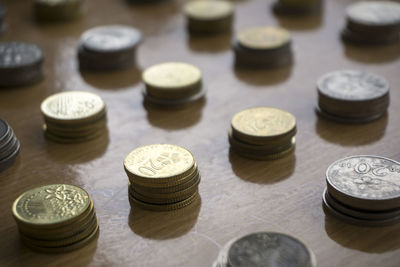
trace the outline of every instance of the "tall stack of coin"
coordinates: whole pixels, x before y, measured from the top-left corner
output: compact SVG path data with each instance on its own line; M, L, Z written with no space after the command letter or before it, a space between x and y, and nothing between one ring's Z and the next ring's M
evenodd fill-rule
M36 18L41 21L60 21L72 19L80 15L82 7L83 0L34 0L34 10Z
M369 155L364 155L360 156L353 156L341 159L335 162L329 166L326 172L326 178L327 188L324 192L323 197L323 207L325 211L340 219L350 223L368 226L381 226L394 224L400 222L400 163L390 159L382 157Z
M54 184L38 187L30 190L24 193L15 200L12 209L13 215L17 223L21 239L28 247L42 252L51 253L57 253L66 252L80 248L86 245L97 237L99 229L92 199L86 191L76 186L64 184Z
M130 181L129 188L129 198L132 206L137 206L144 209L159 211L166 211L178 209L188 205L193 202L198 198L198 186L200 182L200 174L196 163L191 153L187 150L179 146L167 144L156 144L139 147L128 154L124 161L124 167Z
M214 33L225 32L230 31L233 19L234 9L232 3L224 0L217 1L205 0L194 0L186 3L184 7L184 12L187 18L187 26L189 31L193 33Z
M285 29L277 27L256 27L254 28L249 28L241 31L237 34L236 39L233 44L235 55L235 63L239 66L255 67L272 68L284 66L291 64L293 59L291 48L291 40L290 33Z
M78 57L80 66L82 69L93 70L115 70L124 69L135 64L136 50L142 39L142 35L140 31L130 26L118 25L108 25L93 28L88 30L82 34L79 47L78 48Z
M45 135L50 139L57 142L67 143L82 142L95 138L103 134L107 131L106 127L106 106L103 100L99 96L89 92L73 91L68 91L51 95L42 102L41 107L41 111L44 117L45 124L44 125Z
M146 84L143 93L145 100L157 105L177 105L184 104L199 100L203 98L205 94L202 84L202 72L196 67L187 63L177 62L169 62L155 65L150 67L145 70L142 76L143 82Z
M12 87L29 85L38 81L43 77L43 66L44 56L42 50L37 46L31 43L15 42L4 42L0 44L0 87Z
M361 71L349 70L342 70L326 74L319 79L317 83L318 95L318 105L317 110L323 116L329 119L347 123L361 123L375 120L383 116L386 112L390 102L389 91L389 83L383 78L374 74Z
M303 243L294 237L285 234L272 232L258 232L246 235L242 237L233 239L226 244L220 252L217 261L213 263L213 267L264 267L268 266L275 267L284 267L288 266L293 267L317 267L316 260L314 253Z
M293 151L295 146L296 120L294 116L290 113L280 109L268 107L257 107L244 110L234 115L228 134L231 147L233 151L244 157L260 160L276 159L284 156Z
M20 144L12 129L8 124L7 122L1 119L0 120L0 171L2 171L11 166L15 161L15 160L19 153L20 149Z
M400 3L389 1L360 1L349 6L346 11L347 24L342 33L342 38L346 41L358 43L373 44L382 44L395 42L400 40Z
M274 5L273 7L275 12L279 14L301 15L304 15L317 13L321 11L322 7L322 0L277 0Z

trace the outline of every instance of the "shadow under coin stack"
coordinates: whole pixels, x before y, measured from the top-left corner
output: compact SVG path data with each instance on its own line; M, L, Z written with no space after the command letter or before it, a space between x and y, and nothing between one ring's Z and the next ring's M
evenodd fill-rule
M273 7L274 11L278 14L299 15L306 15L321 12L323 0L277 0L277 2L275 2Z
M395 224L400 222L400 163L390 159L377 156L365 155L360 156L353 156L338 160L329 166L326 173L326 178L327 188L324 192L323 197L323 207L326 212L344 221L354 224L366 226L383 226Z
M275 108L265 107L257 107L244 110L234 115L231 123L231 127L228 133L230 145L232 150L243 157L259 160L270 160L280 158L292 152L295 147L296 120L293 115L286 111Z
M346 11L346 15L347 21L346 26L342 33L342 37L344 41L368 44L383 44L396 42L400 40L400 3L389 1L362 1L353 4L348 7Z
M0 119L0 171L2 171L6 169L12 165L15 161L15 160L19 153L20 149L20 144L13 131L6 121Z
M41 111L44 117L45 122L44 127L46 137L54 141L62 143L71 143L87 141L98 137L107 132L106 107L104 102L99 96L89 92L73 91L68 91L51 95L42 102L41 107Z
M120 25L107 25L93 28L83 33L81 37L78 49L78 56L80 68L84 70L107 71L125 69L135 64L136 50L142 39L142 35L140 31L132 27Z
M271 266L278 267L282 266L299 267L317 267L316 258L313 252L303 243L297 239L286 234L270 232L257 232L229 241L221 250L216 261L214 262L213 267L258 267Z
M144 209L158 211L164 211L175 210L186 206L198 199L198 186L200 182L200 174L195 161L191 153L187 150L179 146L166 144L155 144L137 148L127 155L124 161L124 167L130 181L129 188L129 199L132 207L136 206Z
M293 60L293 57L291 49L291 40L290 33L285 29L278 27L274 27L261 27L249 28L241 31L237 34L236 39L233 44L235 55L235 64L239 66L261 68L274 68L286 66L291 64Z
M180 105L196 101L202 99L205 94L202 84L202 72L196 67L187 63L177 62L169 62L167 63L157 64L145 70L142 76L143 82L145 83L145 87L143 93L145 100L153 104L166 106L171 105Z
M82 7L83 0L34 0L34 10L36 18L41 21L62 21L72 19L80 15Z
M22 242L32 249L47 253L59 253L66 252L80 248L86 245L97 237L99 229L92 199L86 191L76 186L64 184L53 184L32 189L24 193L16 199L12 207L13 215L16 220Z
M386 113L390 102L389 85L387 81L381 77L377 75L365 72L352 70L344 70L329 73L321 77L317 82L318 98L318 105L317 110L319 114L328 119L346 123L363 123L372 121L380 118Z

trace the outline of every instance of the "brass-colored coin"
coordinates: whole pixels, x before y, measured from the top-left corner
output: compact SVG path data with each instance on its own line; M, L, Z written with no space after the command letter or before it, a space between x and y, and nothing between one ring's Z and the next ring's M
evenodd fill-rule
M184 11L185 15L191 18L198 20L216 20L225 18L233 14L233 4L230 2L221 0L219 1L209 1L197 0L186 3L184 7Z
M138 193L133 190L131 190L130 196L140 201L151 204L171 204L183 201L188 198L196 192L198 191L196 190L191 194L182 196L178 196L173 198L154 198L142 195Z
M45 122L46 128L52 130L62 132L87 132L95 130L106 126L107 122L107 118L105 112L102 117L99 118L94 121L87 122L80 124L63 124L55 123L52 121L47 121L45 117Z
M53 132L46 131L45 133L45 137L52 141L59 143L69 144L74 143L79 143L89 141L96 138L101 137L99 136L103 135L103 131L99 131L91 135L85 136L76 137L72 137L58 136L52 133ZM105 130L106 132L106 127Z
M231 149L241 156L249 159L258 160L272 160L279 159L293 152L295 148L295 144L289 147L289 148L281 152L277 153L270 153L272 154L266 153L257 153L245 151L242 150L232 146Z
M199 196L197 191L195 194L194 194L190 197L182 201L176 203L170 204L153 204L144 202L136 199L130 196L129 197L130 202L132 206L135 205L141 208L149 210L158 211L169 211L179 209L184 207L190 204L196 200Z
M253 27L255 28L250 28L243 30L238 33L237 37L239 44L247 48L261 50L275 49L283 46L289 43L291 39L290 34L287 30L277 27Z
M12 209L14 217L20 224L25 224L34 228L54 228L71 223L74 221L79 220L81 217L89 207L91 202L89 194L84 190L76 186L64 184L54 184L52 185L46 185L29 190L16 199L13 205Z

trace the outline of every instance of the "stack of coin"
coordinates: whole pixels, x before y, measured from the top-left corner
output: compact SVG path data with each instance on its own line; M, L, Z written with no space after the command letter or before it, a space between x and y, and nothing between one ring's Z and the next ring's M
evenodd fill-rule
M352 4L346 10L347 23L345 28L342 33L343 40L350 42L370 44L383 44L395 42L400 40L400 3L389 1L363 1Z
M290 33L285 29L277 27L256 27L254 28L250 28L240 31L237 35L236 39L233 44L233 48L235 53L235 63L239 66L255 67L272 68L284 66L288 65L292 63L293 57L291 50L291 40Z
M239 238L235 238L227 243L220 252L216 261L214 262L213 267L283 267L317 267L316 259L313 253L304 243L293 237L285 234L272 232L258 232L256 233L252 233Z
M188 103L202 99L205 95L205 91L202 86L202 72L196 67L187 63L175 62L169 62L167 63L157 64L145 70L142 76L145 86L143 93L145 100L157 105L176 105Z
M326 118L346 123L361 123L375 120L383 116L386 112L389 105L389 85L387 81L381 77L377 75L365 72L352 70L342 70L326 74L319 79L317 83L318 97L318 104L317 111Z
M6 24L5 24L4 20L6 13L6 11L4 7L0 3L0 34L4 32L6 28Z
M338 160L329 166L326 172L326 178L327 188L324 192L323 197L323 207L326 212L331 214L336 217L350 223L367 226L381 226L394 224L400 222L400 163L390 159L377 156L366 155L360 156L353 156Z
M267 107L257 107L244 110L234 115L228 135L230 144L233 151L244 157L260 160L276 159L284 156L293 151L295 146L296 120L293 115L286 111L275 108Z
M167 144L155 144L139 147L128 154L124 161L124 167L130 181L129 188L129 198L132 206L137 206L144 209L159 211L166 211L178 209L188 205L193 202L198 198L198 186L200 182L200 174L195 161L191 153L187 150L179 146Z
M116 25L109 25L92 28L83 33L80 40L80 44L78 48L78 56L80 68L90 70L115 70L124 69L135 64L136 50L142 39L142 35L140 31L130 26Z
M191 1L185 4L184 8L184 12L187 18L187 25L189 32L196 33L217 33L230 31L233 19L234 10L233 5L231 2L223 0L218 1L206 0L194 0L196 1Z
M17 224L22 242L29 247L38 251L49 253L57 253L66 252L77 249L84 246L97 237L99 229L92 199L86 191L74 185L60 184L52 184L39 187L29 190L18 197L13 204L12 211Z
M34 0L34 10L36 18L40 21L62 21L72 19L80 15L82 6L83 0Z
M15 160L19 153L20 149L20 144L13 131L6 121L0 119L0 171L2 171L11 166L15 161Z
M315 14L316 13L321 12L322 6L322 0L277 0L277 2L275 2L273 7L275 12L279 14L301 15Z
M44 57L41 49L37 46L33 44L20 42L4 42L0 44L0 87L12 87L29 85L38 81L43 77L43 68L42 68Z
M57 142L67 143L82 142L95 138L103 134L107 131L106 127L106 107L104 102L99 96L88 92L72 91L54 94L50 96L43 101L41 105L41 111L44 117L45 124L44 125L45 135L50 139Z

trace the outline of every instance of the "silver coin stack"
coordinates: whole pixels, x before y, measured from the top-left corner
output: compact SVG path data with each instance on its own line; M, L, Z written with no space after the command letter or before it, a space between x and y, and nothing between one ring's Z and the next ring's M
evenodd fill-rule
M329 73L322 76L317 82L318 98L318 105L317 110L319 114L328 119L346 123L361 123L373 121L383 116L387 111L390 102L389 85L385 79L375 74L353 70L342 70Z
M20 144L13 131L6 121L0 119L0 171L2 171L6 169L12 165L15 161L15 160L19 153L20 149Z
M400 163L390 159L382 157L369 155L364 155L360 156L353 156L338 160L329 166L326 172L326 179L327 187L323 194L323 207L326 212L340 219L353 224L368 226L382 226L394 224L400 222Z
M305 15L314 14L322 11L322 5L323 1L321 0L278 0L274 3L273 8L274 12L278 14L299 15Z
M356 43L375 44L379 44L392 43L400 40L400 3L389 1L363 1L352 4L346 9L346 17L347 21L346 26L342 33L342 37L344 41Z

